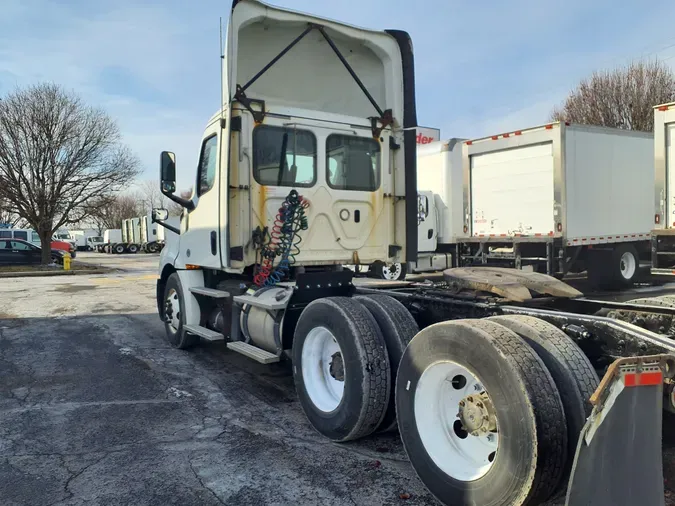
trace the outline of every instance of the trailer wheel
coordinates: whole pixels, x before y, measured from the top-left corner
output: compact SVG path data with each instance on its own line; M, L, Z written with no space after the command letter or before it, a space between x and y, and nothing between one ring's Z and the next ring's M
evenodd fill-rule
M400 363L396 385L396 404L400 434L413 468L430 491L444 504L534 505L544 501L552 495L560 481L566 456L567 430L562 403L553 379L540 358L516 333L492 321L478 320L459 320L440 323L426 328L413 338Z
M130 244L128 247L129 254L130 253L134 254L138 253L139 249L139 246L135 244Z
M370 295L354 297L365 306L375 319L382 333L386 345L391 369L390 398L387 410L378 431L383 432L395 430L397 426L395 400L395 382L398 369L398 365L409 342L419 331L419 327L410 313L398 300L386 295Z
M615 289L628 287L632 285L639 271L639 255L635 247L631 244L620 244L611 251L605 250L588 250L588 279L593 286L598 288Z
M119 254L123 254L125 251L125 246L122 244L118 244L113 247L114 253Z
M599 384L599 379L591 363L574 341L557 327L537 318L522 315L494 316L488 319L508 328L517 334L529 344L543 361L550 373L560 394L564 409L568 432L568 442L567 453L569 458L565 467L564 478L560 483L563 487L570 473L579 436L588 416L590 416L592 409L590 398Z
M165 286L164 295L164 314L165 330L168 342L174 347L180 349L188 349L198 344L200 337L188 334L184 327L185 317L182 310L185 306L183 291L180 283L180 279L177 273L173 273L168 278Z
M371 265L370 269L372 276L378 279L392 280L397 281L405 279L407 271L407 267L405 263L398 263L386 264L381 261L377 261L372 264Z
M309 421L317 431L331 440L341 442L356 439L370 434L376 430L383 420L390 398L390 366L384 340L375 319L361 303L346 297L332 297L313 301L302 311L295 329L292 354L294 380L299 400Z

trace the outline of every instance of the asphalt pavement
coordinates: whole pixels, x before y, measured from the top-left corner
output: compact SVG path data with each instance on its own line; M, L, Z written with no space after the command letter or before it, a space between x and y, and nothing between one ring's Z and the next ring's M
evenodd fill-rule
M190 353L173 349L165 342L163 325L157 317L155 299L156 255L108 255L80 254L77 259L125 270L104 275L42 278L6 279L0 285L0 505L181 505L421 505L436 504L412 470L396 434L377 436L356 443L336 444L327 441L310 427L297 400L288 364L261 365L226 350L222 343L205 344Z
M40 506L113 505L280 505L356 505L360 506L437 504L415 475L396 434L378 435L356 442L334 445L311 429L296 398L289 363L261 365L227 350L222 343L206 343L189 352L172 349L165 341L163 325L156 315L155 290L157 255L115 255L81 253L76 260L113 268L109 274L1 280L0 287L0 504ZM675 477L674 437L666 435L666 475Z

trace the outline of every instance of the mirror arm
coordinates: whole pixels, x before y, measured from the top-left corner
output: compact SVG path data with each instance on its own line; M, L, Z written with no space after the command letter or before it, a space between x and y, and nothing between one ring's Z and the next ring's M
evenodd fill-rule
M190 199L185 199L168 193L162 192L164 196L175 202L185 208L189 211L193 210L195 207L194 202Z
M180 230L177 228L169 224L162 220L155 220L154 217L151 221L158 224L163 227L173 232L178 235L180 235Z

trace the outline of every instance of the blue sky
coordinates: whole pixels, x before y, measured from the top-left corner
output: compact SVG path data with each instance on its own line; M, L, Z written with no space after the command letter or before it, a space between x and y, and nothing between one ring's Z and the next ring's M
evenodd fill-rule
M445 0L340 0L276 0L275 4L374 29L396 28L407 30L412 36L416 58L418 120L421 125L441 128L443 137L476 137L545 122L553 105L558 104L578 80L594 70L623 64L640 57L660 58L675 66L674 2L656 0L651 2L594 0L555 2L522 0L473 2ZM190 2L166 0L3 0L0 21L0 95L20 86L45 80L58 83L81 94L87 102L104 107L119 122L126 141L142 160L145 180L156 178L159 153L163 148L177 152L180 188L190 186L203 126L219 106L219 16L227 17L231 0Z

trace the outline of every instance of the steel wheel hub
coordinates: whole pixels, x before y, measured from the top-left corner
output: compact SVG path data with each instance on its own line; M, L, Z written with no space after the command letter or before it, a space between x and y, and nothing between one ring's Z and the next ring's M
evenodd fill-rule
M385 265L382 269L383 278L389 280L395 280L399 278L401 271L402 267L400 263L397 263L389 265Z
M325 412L334 411L342 401L344 390L346 370L344 364L342 351L335 337L330 330L324 327L315 327L308 333L302 346L301 359L302 376L305 389L311 401L318 410Z
M485 476L491 468L496 458L499 444L498 421L488 394L475 374L460 364L449 361L439 361L426 369L420 378L416 388L414 402L415 421L417 430L425 450L434 463L446 474L460 481L473 481Z
M177 332L180 326L180 300L177 292L175 289L171 289L167 295L165 302L165 320L174 332Z
M625 252L621 257L620 262L620 268L622 276L626 279L631 279L635 273L637 268L637 264L634 255L629 252Z

